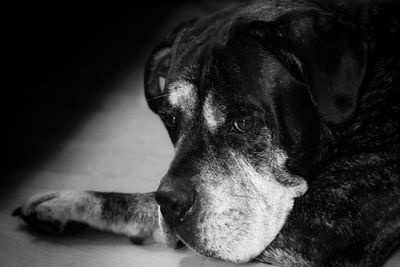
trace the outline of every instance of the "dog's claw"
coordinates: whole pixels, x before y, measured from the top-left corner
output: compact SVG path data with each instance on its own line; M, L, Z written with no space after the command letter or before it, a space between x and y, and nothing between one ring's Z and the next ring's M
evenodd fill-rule
M13 211L11 215L14 217L21 216L22 214L22 207L19 207L17 208Z

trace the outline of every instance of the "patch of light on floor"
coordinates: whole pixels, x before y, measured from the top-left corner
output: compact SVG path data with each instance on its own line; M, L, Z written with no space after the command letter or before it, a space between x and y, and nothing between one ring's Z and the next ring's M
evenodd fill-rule
M96 111L84 121L78 129L63 143L59 152L43 166L37 177L30 181L37 184L39 179L50 180L46 184L51 189L82 189L130 192L147 191L152 191L157 188L159 180L165 172L173 155L173 150L168 136L159 119L147 106L143 91L141 67L138 67L112 90L112 94L105 98ZM56 179L60 174L62 178Z

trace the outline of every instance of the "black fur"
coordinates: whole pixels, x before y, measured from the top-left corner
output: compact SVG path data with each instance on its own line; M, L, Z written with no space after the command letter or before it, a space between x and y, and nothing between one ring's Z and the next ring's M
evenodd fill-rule
M198 89L199 96L205 96L210 87L217 95L218 100L228 106L228 118L235 118L247 112L245 105L249 105L249 110L259 109L266 121L290 156L287 165L290 170L305 177L310 185L306 195L298 200L284 227L274 241L258 259L265 261L280 264L269 251L279 249L288 251L312 265L335 266L351 265L370 266L381 265L400 239L400 171L399 167L400 141L400 83L399 79L400 59L398 51L400 36L400 12L399 3L394 1L357 1L349 3L342 1L271 1L264 5L275 6L276 13L263 10L263 1L255 1L235 8L229 9L207 19L201 20L178 34L174 43L173 57L169 70L170 82L175 77L187 77ZM257 89L262 81L267 79L262 72L263 59L272 55L280 60L295 81L291 80L290 86L268 94ZM239 149L245 149L246 139L230 139L223 128L219 134L206 141L217 145L224 142L217 139L232 140L229 145ZM195 154L202 155L202 141L205 137L197 131L190 130L191 144L196 143ZM185 164L174 161L171 168L177 168L188 165L186 157ZM168 104L160 102L161 109L168 109ZM194 167L197 156L188 164ZM257 147L255 143L249 146L253 149ZM289 74L281 72L281 77Z

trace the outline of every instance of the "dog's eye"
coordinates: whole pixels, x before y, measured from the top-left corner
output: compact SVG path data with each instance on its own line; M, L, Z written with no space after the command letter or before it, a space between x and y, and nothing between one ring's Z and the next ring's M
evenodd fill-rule
M233 126L233 130L238 131L236 132L244 133L249 131L253 129L255 122L254 123L254 118L250 116L246 117L244 117L234 121Z
M166 127L171 128L172 128L176 125L177 119L176 115L168 114L169 115L164 115L161 117L163 121L166 126Z

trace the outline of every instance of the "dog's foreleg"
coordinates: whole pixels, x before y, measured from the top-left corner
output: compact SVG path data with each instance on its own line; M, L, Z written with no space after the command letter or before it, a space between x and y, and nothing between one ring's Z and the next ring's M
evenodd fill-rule
M31 226L42 231L60 233L64 231L70 225L81 224L85 224L93 228L112 232L125 235L131 238L132 242L137 243L163 242L161 233L158 224L158 206L155 200L155 193L137 193L133 194L96 192L87 191L83 192L71 191L54 191L50 192L37 194L28 199L23 206L18 208L13 212L13 216L19 216Z

